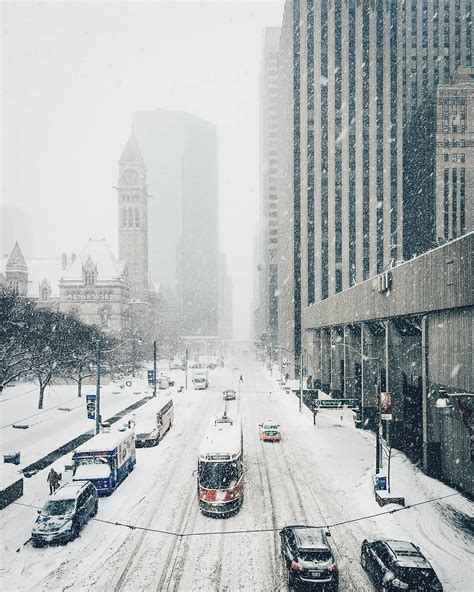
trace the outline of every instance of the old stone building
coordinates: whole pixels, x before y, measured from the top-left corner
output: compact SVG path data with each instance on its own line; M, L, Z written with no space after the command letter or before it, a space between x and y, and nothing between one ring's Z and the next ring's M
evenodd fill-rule
M129 281L131 297L134 301L146 302L148 298L149 279L148 274L148 197L146 179L146 168L134 134L133 129L119 161L118 198L118 219L119 223L118 236L118 247L119 259L126 262L129 275Z
M108 331L118 332L129 326L131 313L130 308L130 291L125 263L116 259L104 239L90 239L85 247L66 269L59 282L59 309L64 312L71 312L76 314L85 322L96 324ZM47 285L42 284L42 290L48 290Z

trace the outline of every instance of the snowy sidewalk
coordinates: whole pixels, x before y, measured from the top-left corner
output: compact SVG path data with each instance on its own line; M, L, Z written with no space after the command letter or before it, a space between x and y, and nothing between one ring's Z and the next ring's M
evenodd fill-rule
M0 455L21 452L21 463L17 469L22 469L64 444L94 427L94 421L87 418L86 405L86 393L95 393L95 385L84 386L82 398L77 398L77 385L54 385L46 390L43 410L37 410L39 388L31 383L21 383L4 390L0 403L1 424L0 429ZM136 378L132 380L132 386L121 389L116 383L101 387L101 414L104 419L120 412L148 394L148 389L145 379ZM14 428L13 425L29 425L27 429Z

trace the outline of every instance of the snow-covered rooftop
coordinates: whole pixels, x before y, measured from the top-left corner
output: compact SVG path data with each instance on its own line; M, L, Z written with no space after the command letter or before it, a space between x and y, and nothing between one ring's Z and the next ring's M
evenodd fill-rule
M112 451L120 444L127 439L134 435L132 430L124 430L115 432L101 433L95 436L77 448L76 448L75 452L79 453L83 453L97 451Z
M118 261L104 239L89 239L88 243L78 255L75 260L65 271L61 278L64 280L75 280L82 281L83 277L83 265L90 259L97 268L98 281L105 280L115 280L121 278L124 271L124 261Z
M235 459L238 455L241 449L242 425L240 415L233 418L227 418L232 421L219 421L223 418L213 418L201 445L200 450L200 458L203 459L218 455L229 455L229 457Z

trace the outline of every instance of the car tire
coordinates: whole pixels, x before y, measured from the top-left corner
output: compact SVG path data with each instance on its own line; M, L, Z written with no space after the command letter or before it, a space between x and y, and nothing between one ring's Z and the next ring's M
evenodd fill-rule
M360 560L361 566L365 569L363 570L367 570L367 561L364 552L361 552L361 556Z
M69 540L73 540L79 537L79 535L80 529L78 523L74 524L71 530L71 539Z

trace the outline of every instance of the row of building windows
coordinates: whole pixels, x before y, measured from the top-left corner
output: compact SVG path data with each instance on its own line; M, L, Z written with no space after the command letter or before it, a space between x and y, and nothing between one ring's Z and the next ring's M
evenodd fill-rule
M138 202L141 200L140 199L139 195L135 194L131 195L129 194L125 194L127 195L122 194L120 197L120 201L123 202Z
M114 290L108 290L106 291L88 291L84 292L80 291L66 291L66 300L110 300L114 294Z
M122 211L122 228L129 228L136 227L136 228L140 227L140 213L139 208L123 208Z
M442 131L444 133L455 133L464 134L466 133L466 129L465 125L459 126L456 125L452 126L443 126Z
M465 233L465 168L452 168L450 169L444 169L444 221L444 239L452 239Z
M463 153L459 154L453 153L449 154L444 154L443 157L444 162L448 162L450 161L454 163L459 162L464 163L465 161L465 154Z

